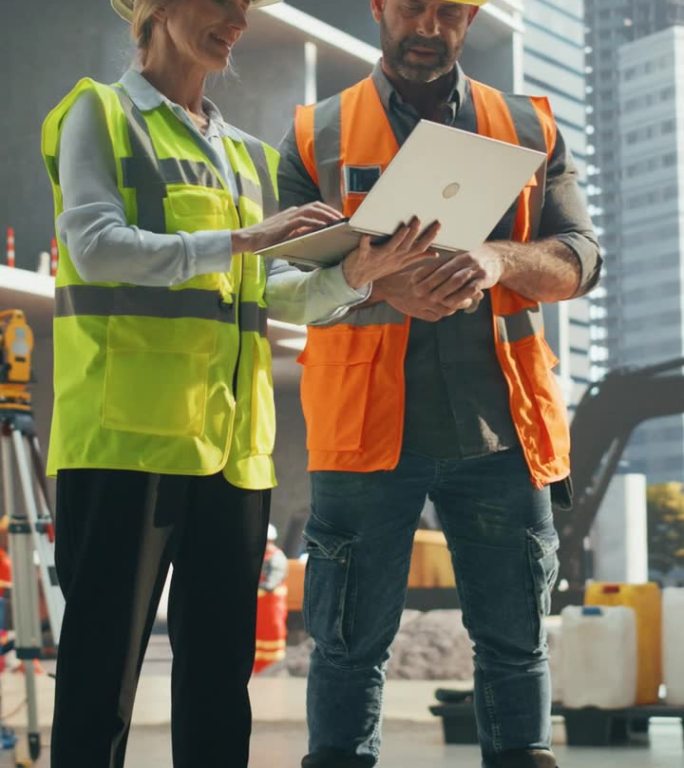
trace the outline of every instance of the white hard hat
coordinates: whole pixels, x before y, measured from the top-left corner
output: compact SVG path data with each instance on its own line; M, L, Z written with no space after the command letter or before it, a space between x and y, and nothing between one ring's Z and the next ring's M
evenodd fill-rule
M129 23L132 20L133 10L135 0L111 0L111 4L116 13ZM281 0L252 0L250 8L259 8L279 2Z
M273 524L269 524L268 526L267 539L270 541L274 541L277 539L278 533L276 528Z

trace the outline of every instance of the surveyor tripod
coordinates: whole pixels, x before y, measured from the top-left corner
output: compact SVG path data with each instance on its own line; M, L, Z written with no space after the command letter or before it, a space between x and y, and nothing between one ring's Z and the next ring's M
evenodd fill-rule
M9 517L9 544L12 567L12 614L17 658L24 662L28 720L28 740L31 759L35 761L40 754L41 746L37 707L36 674L33 661L42 657L43 643L42 634L39 583L42 589L54 643L58 641L64 609L64 599L58 584L54 560L54 523L47 490L44 468L31 408L22 407L17 410L0 403L0 459L5 514ZM21 502L14 490L17 478L21 489Z

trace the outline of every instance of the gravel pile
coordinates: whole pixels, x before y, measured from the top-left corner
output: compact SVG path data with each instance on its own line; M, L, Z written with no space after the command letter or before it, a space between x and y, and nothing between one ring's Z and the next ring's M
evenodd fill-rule
M391 648L392 653L388 667L387 675L389 679L438 680L471 681L473 676L472 645L463 624L461 610L434 610L425 613L407 610L403 614L400 629ZM260 675L270 677L305 677L308 673L310 653L315 645L310 637L296 646L288 646L286 659L265 669ZM559 700L562 694L557 683L560 660L560 617L552 617L546 620L549 643L554 699Z
M392 647L392 654L388 668L388 677L402 679L438 679L471 680L473 676L472 645L462 622L461 610L431 610L405 622L396 637Z

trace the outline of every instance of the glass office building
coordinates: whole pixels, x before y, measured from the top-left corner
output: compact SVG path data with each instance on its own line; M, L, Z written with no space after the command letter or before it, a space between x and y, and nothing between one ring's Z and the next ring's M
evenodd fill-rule
M605 364L611 367L649 365L684 356L682 309L682 191L684 187L682 117L676 106L684 97L684 47L684 0L585 0L587 21L588 99L591 106L592 182L590 196L596 212L606 264L603 294L594 311L602 327ZM680 416L648 422L635 432L627 452L630 468L646 473L650 482L681 481L684 475L684 422Z
M524 0L523 68L525 93L549 96L559 127L576 163L583 190L587 189L587 138L584 25L584 0ZM590 345L590 300L585 297L571 301L546 306L544 310L547 339L561 361L557 372L567 400L572 410L583 394L591 378Z

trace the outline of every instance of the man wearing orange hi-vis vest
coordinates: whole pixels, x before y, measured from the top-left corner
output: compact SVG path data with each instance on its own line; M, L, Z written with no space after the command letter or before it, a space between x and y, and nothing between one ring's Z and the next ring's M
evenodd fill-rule
M286 658L287 621L287 599L288 591L285 583L288 571L288 561L284 552L276 544L277 530L273 524L268 525L267 543L259 581L256 626L256 645L253 671L258 673L267 667Z
M468 253L446 254L374 282L370 299L335 321L310 326L302 363L302 394L312 486L312 511L305 530L308 555L304 616L315 642L308 682L309 753L302 762L303 768L348 768L375 765L379 756L382 695L388 650L399 624L405 598L413 537L427 496L433 501L451 550L464 620L475 646L475 704L484 768L556 768L551 746L549 670L543 622L556 576L558 539L552 520L551 496L569 503L569 438L566 410L552 369L557 362L544 337L541 304L582 296L597 283L600 267L599 247L577 184L576 171L546 98L505 94L465 76L458 62L468 29L486 0L370 0L372 15L380 26L383 56L368 79L319 104L297 109L293 127L281 144L280 188L283 207L321 199L350 217L421 118L545 152L546 168L530 181L485 244Z

